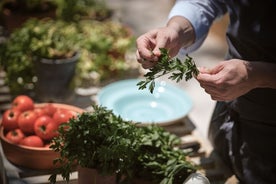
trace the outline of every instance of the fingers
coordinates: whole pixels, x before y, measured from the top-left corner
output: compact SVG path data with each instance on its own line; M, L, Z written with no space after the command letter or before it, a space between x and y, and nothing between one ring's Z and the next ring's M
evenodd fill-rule
M137 49L136 54L137 61L142 65L142 66L144 69L148 69L153 67L157 62L158 61L148 60L141 57L139 52Z
M168 28L158 28L160 29L155 29L148 32L139 37L136 41L136 45L137 49L136 54L137 61L142 64L143 68L150 68L154 66L157 62L161 54L160 48L167 48L169 51L169 55L173 55L172 54L176 55L180 48L174 46L174 43L172 43L173 37L172 39L172 34L174 38L175 37Z
M209 68L205 67L198 67L199 72L202 73L210 74L211 70Z
M160 48L168 48L168 37L164 34L159 33L156 38L156 44L153 50L154 51L152 51L155 56L160 56L161 54Z
M200 73L196 78L198 81L200 85L205 91L205 92L209 94L213 100L220 101L226 101L234 99L235 96L234 95L231 91L232 91L231 85L221 77L221 75L212 74L204 73Z
M198 80L200 84L203 84L215 86L217 85L217 76L207 73L201 73L201 70L200 72L196 77L197 81Z
M156 41L155 39L157 30L153 30L139 37L136 41L137 50L136 51L136 57L137 61L141 64L143 68L147 69L151 68L155 65L158 60L158 53L156 54L153 53L154 48L155 50L156 45Z
M219 85L219 79L217 75L215 74L211 74L213 73L212 70L205 67L201 67L199 68L198 69L200 73L199 73L196 77L200 85L205 91L206 93L210 95L213 100L221 101L225 99L225 96L222 96L227 93L226 87L223 85Z
M233 94L232 94L230 89L229 91L229 86L224 85L220 86L220 85L215 86L211 85L201 84L200 85L205 91L205 92L211 96L212 100L221 101L225 101L232 100L233 98Z
M199 67L199 73L196 78L201 84L205 83L206 84L214 86L221 85L219 84L223 82L224 74L223 67L220 65L218 65L213 68L209 69L205 67Z
M144 34L137 38L136 43L137 51L139 51L135 54L138 54L139 57L137 58L143 58L147 60L157 60L158 58L154 55L152 51L153 51L156 46L156 38L155 40L157 30L153 30L149 32Z

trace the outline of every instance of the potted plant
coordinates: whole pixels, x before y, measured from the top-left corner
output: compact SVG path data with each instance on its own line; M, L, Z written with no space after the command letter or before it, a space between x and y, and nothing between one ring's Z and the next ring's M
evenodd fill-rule
M69 121L65 126L61 126L59 130L59 136L53 139L51 146L53 150L60 153L60 157L55 160L55 163L62 164L49 179L51 183L56 183L56 175L60 174L65 180L69 181L71 171L77 164L79 167L79 183L100 183L103 175L105 183L113 184L118 183L137 183L137 179L141 180L143 184L146 182L150 183L175 184L182 184L185 179L192 173L196 172L197 167L189 160L187 155L181 150L176 148L180 142L180 138L166 131L162 128L156 125L143 127L139 127L132 123L124 120L119 116L114 115L112 111L108 110L104 107L98 106L93 106L93 112L85 112L81 114L76 118Z
M58 98L64 95L66 99L68 95L65 90L69 88L72 81L72 77L74 74L76 62L78 60L79 44L79 37L77 29L74 23L69 23L61 21L48 20L42 20L32 19L24 24L24 26L11 34L7 41L1 44L1 55L0 59L7 74L5 79L13 96L23 93L27 93L36 91L35 98L44 99L49 95L49 98ZM41 72L48 72L46 79ZM61 92L58 91L57 87L64 88ZM62 65L63 65L60 71L56 70ZM47 83L47 87L43 87L43 83ZM57 75L56 79L52 78ZM55 82L61 82L58 84ZM38 95L37 91L40 92Z
M61 85L54 85L54 80L50 80L47 76L44 80L49 83L45 89L39 90L38 85L39 83L37 70L48 72L48 76L53 76L51 72L58 68L46 69L46 66L42 67L38 67L39 61L55 61L55 63L65 63L60 61L60 59L67 58L74 56L80 58L76 64L76 69L74 77L70 86L71 91L77 86L87 87L93 85L99 85L106 81L117 77L124 76L127 72L132 71L131 65L125 62L125 54L133 45L133 36L127 27L118 22L109 21L99 22L101 21L84 20L77 22L67 22L59 20L45 19L41 20L31 19L24 24L21 28L15 31L9 36L5 42L0 44L0 60L7 74L5 79L7 84L10 88L11 94L15 96L21 93L25 93L35 97L43 97L36 94L38 91L50 94L49 84L55 86L53 89L54 91L58 86L65 87ZM65 78L59 77L61 80Z

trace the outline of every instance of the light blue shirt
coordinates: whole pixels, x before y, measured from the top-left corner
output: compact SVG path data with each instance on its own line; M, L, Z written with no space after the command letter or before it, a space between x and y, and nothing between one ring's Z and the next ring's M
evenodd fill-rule
M182 16L189 20L192 25L194 29L196 38L194 44L187 48L185 48L186 53L192 52L193 51L200 47L203 42L207 36L210 27L215 19L220 17L225 14L226 10L226 6L224 0L176 0L175 4L171 10L168 17L169 19L173 17L174 16Z

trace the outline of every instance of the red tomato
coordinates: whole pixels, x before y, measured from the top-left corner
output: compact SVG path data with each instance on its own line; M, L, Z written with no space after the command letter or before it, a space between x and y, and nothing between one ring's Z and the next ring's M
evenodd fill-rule
M21 130L25 133L27 134L31 134L34 133L34 125L35 121L38 117L34 110L29 110L27 111L26 111L20 114L20 116L18 118L18 125Z
M53 117L54 121L59 125L63 123L65 123L69 121L69 119L70 119L76 116L77 114L77 113L70 110L64 109L59 109L54 113Z
M8 133L6 135L6 139L7 139L11 142L15 144L19 144L21 140L25 137L24 133L19 129L16 129L8 131Z
M31 135L29 136L28 136L22 139L20 142L21 145L35 147L43 147L44 145L43 141L39 136L35 135Z
M58 127L54 120L49 116L48 115L44 115L42 116L37 118L34 124L34 128L35 134L44 140L50 140L55 136L57 135L57 131Z
M45 115L45 113L43 109L44 108L41 108L35 107L34 110L38 117L43 116L41 115Z
M21 113L19 110L15 109L10 109L6 110L3 114L2 121L2 125L4 128L4 129L8 131L11 130L18 128L18 118Z
M44 107L42 107L42 108L44 112L44 114L48 115L49 116L54 116L52 115L56 112L57 108L53 105L54 104L48 103L47 104L46 103Z
M17 109L21 111L22 112L28 110L33 110L34 108L34 101L29 97L25 95L20 95L16 97L12 102L12 107L13 109Z

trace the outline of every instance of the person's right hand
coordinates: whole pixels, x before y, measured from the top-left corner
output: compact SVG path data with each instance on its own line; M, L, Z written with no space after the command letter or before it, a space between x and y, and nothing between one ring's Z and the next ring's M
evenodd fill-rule
M141 63L144 68L150 68L154 66L154 65L158 60L158 58L161 54L159 48L166 48L169 50L169 54L172 56L176 54L179 50L181 46L180 44L177 44L177 39L178 35L175 30L170 28L171 27L162 27L164 28L155 29L148 32L142 35L138 38L136 42L137 44L137 50L136 54L137 58L137 61Z
M194 34L193 29L189 22L183 17L173 17L168 22L167 26L160 28L152 30L142 35L136 40L136 44L137 48L136 55L137 60L145 69L153 67L157 63L159 55L161 55L160 48L164 48L168 49L170 57L174 57L178 53L181 47L190 45L194 40Z

